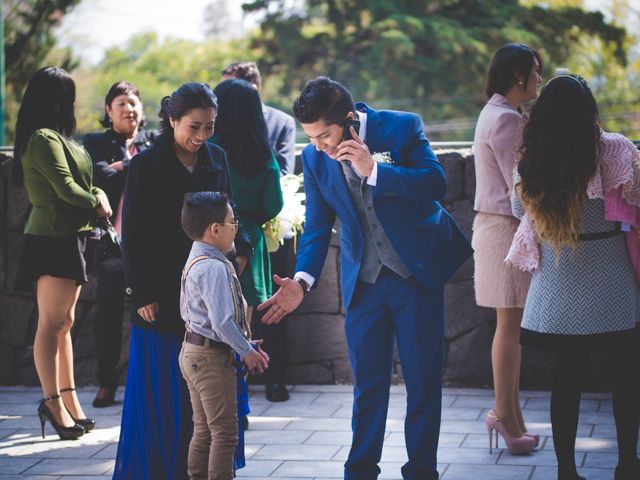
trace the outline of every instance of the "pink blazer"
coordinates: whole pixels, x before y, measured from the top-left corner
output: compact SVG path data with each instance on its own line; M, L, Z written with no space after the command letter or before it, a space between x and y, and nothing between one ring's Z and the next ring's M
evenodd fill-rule
M476 127L473 146L476 178L476 188L474 208L477 212L491 213L512 216L510 196L513 185L513 178L517 152L520 146L522 138L523 119L521 115L505 97L499 94L494 94L480 113Z

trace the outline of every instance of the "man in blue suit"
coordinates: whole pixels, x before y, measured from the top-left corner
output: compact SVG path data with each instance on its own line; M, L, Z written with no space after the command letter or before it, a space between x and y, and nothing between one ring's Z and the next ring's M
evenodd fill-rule
M380 471L378 464L382 450L393 362L393 342L396 338L407 392L405 435L408 461L401 469L405 480L430 480L438 478L436 455L440 425L444 338L443 293L444 283L472 252L466 239L452 219L439 203L446 191L445 174L425 136L423 123L418 115L404 112L374 110L364 104L354 104L351 95L343 85L326 77L318 77L308 83L294 104L294 113L311 142L302 153L306 202L306 223L300 246L294 279L276 277L279 290L258 309L268 309L262 322L274 323L299 306L305 294L317 281L323 266L336 216L341 222L341 269L344 303L346 307L345 329L349 355L355 378L351 449L345 467L345 479L376 479ZM346 120L360 120L359 128L348 127L353 139L343 141Z

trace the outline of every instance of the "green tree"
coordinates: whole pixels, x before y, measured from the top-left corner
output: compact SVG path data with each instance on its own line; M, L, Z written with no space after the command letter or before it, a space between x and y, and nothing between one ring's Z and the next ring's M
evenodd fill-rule
M452 118L476 117L484 101L481 93L486 71L494 51L505 42L528 43L542 53L548 73L558 65L564 65L578 43L586 36L600 39L608 48L614 62L624 66L626 58L625 29L607 23L600 12L586 12L574 5L556 9L540 6L525 6L514 0L394 0L305 0L303 11L291 12L288 0L259 0L243 4L245 11L263 15L260 29L252 37L251 45L260 52L260 67L267 77L264 93L288 105L307 80L317 75L328 75L346 83L356 98L371 102L377 106L414 110L423 114L427 123ZM459 131L460 138L468 139L471 131Z
M7 94L6 111L7 141L12 142L14 134L15 120L20 99L29 79L33 73L44 65L48 57L55 49L56 42L53 33L53 29L60 21L80 0L3 0L3 5L5 32L5 59ZM56 64L68 70L77 67L77 63L73 58L69 49L55 51Z

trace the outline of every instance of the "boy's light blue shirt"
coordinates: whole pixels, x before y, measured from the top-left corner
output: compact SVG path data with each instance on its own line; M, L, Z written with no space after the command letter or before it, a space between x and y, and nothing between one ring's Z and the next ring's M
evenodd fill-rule
M236 319L236 306L233 295L234 284L232 264L219 249L214 246L198 241L194 241L186 265L188 266L194 258L205 255L212 258L204 259L193 264L181 286L180 305L181 318L185 321L187 329L191 331L216 341L225 343L242 356L248 355L252 348L250 342L246 339ZM245 308L243 300L240 308Z

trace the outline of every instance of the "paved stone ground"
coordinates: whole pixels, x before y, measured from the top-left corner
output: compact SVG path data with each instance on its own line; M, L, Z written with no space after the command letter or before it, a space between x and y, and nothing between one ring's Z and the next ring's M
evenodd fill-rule
M299 385L292 388L290 402L275 404L267 402L258 387L252 387L250 427L246 437L247 467L238 472L239 477L291 479L341 479L350 441L351 386L313 386ZM111 476L119 433L121 403L105 409L92 409L93 388L79 389L79 395L88 415L97 418L98 429L76 441L59 441L52 428L46 425L46 439L41 439L39 422L35 413L41 395L39 389L24 387L0 387L0 479L32 480L39 479L105 479ZM530 430L542 434L540 448L532 454L512 457L503 447L489 455L487 433L482 420L488 409L492 407L492 393L488 390L448 388L443 393L443 418L439 450L440 470L443 480L555 480L555 463L549 418L549 394L545 392L523 392L522 401ZM590 480L612 479L616 458L615 430L612 419L610 395L606 394L584 394L582 403L576 455L580 473ZM406 460L403 433L405 395L403 386L393 386L385 444L380 465L383 479L399 479L401 466ZM122 390L117 399L122 400Z

